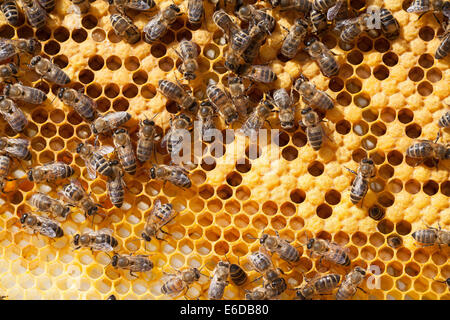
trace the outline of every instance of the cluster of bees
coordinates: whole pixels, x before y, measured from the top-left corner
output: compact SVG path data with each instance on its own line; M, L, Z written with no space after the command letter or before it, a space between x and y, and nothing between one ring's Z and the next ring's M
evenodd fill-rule
M297 92L305 106L301 111L302 118L298 124L305 130L309 145L316 151L320 149L326 136L320 115L335 107L333 99L302 74L294 81L290 93L284 87L265 94L253 109L243 79L256 83L273 83L278 77L268 65L256 64L260 48L274 30L277 22L266 10L253 5L233 1L231 11L242 21L249 24L245 31L228 12L230 3L216 2L216 9L211 19L222 31L228 43L224 66L229 73L227 89L212 81L208 83L205 98L201 102L180 81L160 80L157 85L160 92L181 107L181 111L172 119L170 129L162 139L160 144L172 155L180 152L184 142L180 129L191 130L195 117L202 122L202 140L211 141L210 129L216 129L215 120L217 114L227 126L244 119L240 132L246 136L254 137L275 110L282 128L289 131L295 127L296 104L293 92ZM121 126L132 118L128 112L97 113L95 101L83 93L65 86L71 81L65 72L51 61L41 56L35 56L38 44L34 39L0 39L0 60L5 61L17 57L18 63L9 62L0 66L0 75L6 84L0 97L0 113L16 133L22 132L29 122L17 103L41 104L48 98L43 91L15 82L21 54L32 55L28 67L44 79L60 86L56 96L89 123L96 143L80 142L75 151L85 163L89 179L95 180L98 174L107 177L107 191L112 204L119 209L123 204L126 185L123 178L125 173L135 176L139 163L149 162L156 151L155 144L159 138L153 118L140 121L136 153L127 129ZM362 32L381 32L389 40L395 40L400 34L400 26L389 10L380 7L377 13L365 12L356 16L350 12L345 0L274 0L269 2L274 7L298 12L299 16L284 38L278 57L286 61L292 59L302 50L317 63L323 75L329 77L337 75L340 67L335 55L319 39L318 35L333 26L339 37L342 47L352 46ZM59 200L42 193L34 193L28 201L36 210L53 215L55 219L32 212L23 213L20 220L25 228L51 238L59 238L65 235L58 220L64 220L75 206L89 216L100 214L101 207L76 179L72 179L58 192ZM359 265L348 271L351 262L346 249L335 243L322 239L308 239L306 246L311 255L346 269L345 275L335 273L316 276L295 289L298 299L310 299L338 288L335 297L341 300L352 298L367 274ZM263 285L246 292L245 298L251 300L275 299L288 289L282 270L274 266L271 256L275 254L292 265L300 260L300 252L286 240L264 233L260 237L260 249L249 256L249 263L261 276L251 282L263 279ZM86 248L97 251L114 252L110 263L113 267L129 270L131 274L153 270L153 264L148 255L119 254L115 252L119 243L109 228L74 235L72 242L75 249ZM126 9L149 11L156 6L154 0L108 0L119 12L111 15L110 20L115 32L131 45L141 40L141 33L126 14ZM248 282L248 275L239 264L232 264L227 260L218 262L213 272L208 292L209 299L222 299L229 278L234 285L241 286ZM0 137L0 184L3 188L8 176L12 159L30 161L29 141L25 139ZM161 241L167 232L161 229L178 215L172 205L156 200L145 224L142 239L148 243L153 237ZM171 4L153 16L144 28L144 40L151 44L159 40L182 13L177 5ZM52 162L34 167L27 172L26 178L36 183L53 183L71 177L75 172L72 167L62 162ZM187 169L177 165L153 164L147 172L149 179L158 179L184 189L192 186ZM435 162L450 159L450 144L438 144L439 134L435 141L421 140L407 148L407 156L423 161L431 157ZM374 162L368 158L361 160L357 171L345 168L356 175L351 188L350 199L353 204L361 203L368 190L370 180L376 173ZM182 61L179 70L184 80L190 81L196 79L198 72L198 46L192 41L183 39L175 51ZM170 277L160 289L163 294L176 296L200 279L202 269L188 268L166 276ZM31 26L39 28L45 25L46 13L54 9L55 1L22 0L22 7ZM416 241L425 245L450 245L450 231L429 227L411 234ZM414 0L408 12L442 12L448 17L448 4L437 6L438 1ZM193 25L201 25L205 14L202 0L188 0L187 20ZM11 0L6 0L0 6L9 24L16 25L18 17L16 3ZM449 50L448 28L436 53L436 59L445 57ZM88 0L72 0L81 14L88 12L90 5ZM100 136L112 136L114 146L97 145ZM450 126L450 110L437 122L441 128ZM375 217L382 215L380 208L371 208L369 214ZM380 24L378 28L373 27L377 14ZM115 151L118 159L111 159L107 156ZM392 241L392 246L399 246L398 239Z

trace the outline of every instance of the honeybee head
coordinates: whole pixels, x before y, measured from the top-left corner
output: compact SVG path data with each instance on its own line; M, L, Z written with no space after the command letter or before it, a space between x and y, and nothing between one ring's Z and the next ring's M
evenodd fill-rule
M76 152L79 153L80 153L83 147L84 147L84 143L80 143L77 147Z
M151 237L147 234L144 232L143 231L141 235L144 240L149 242L151 241Z
M184 72L183 75L184 78L188 80L194 80L196 77L195 73L191 72Z
M98 207L96 206L89 208L87 212L88 215L91 216L95 214L98 210Z
M269 236L268 234L263 234L261 238L260 239L260 244L266 243L265 242Z
M65 88L60 88L58 91L58 95L57 93L58 98L62 99L65 91Z
M80 242L80 234L77 234L74 236L73 243L75 246L78 246Z
M301 112L302 115L304 115L310 112L312 109L311 107L308 107L304 108Z
M35 65L42 59L41 56L36 56L32 58L30 62L30 65L34 66Z
M17 74L18 72L18 70L15 64L11 63L8 64L10 69L12 73L13 74Z
M250 15L250 8L247 6L243 6L238 10L238 14L244 17L246 17Z
M109 162L110 166L115 166L119 164L119 161L116 159L114 159Z
M156 169L157 168L154 167L150 168L150 175L152 179L155 179L156 177Z
M366 271L362 268L358 266L356 266L355 269L356 272L358 272L364 276L365 274L366 276Z
M108 2L111 6L113 4L114 0L108 0Z
M26 213L24 214L23 214L20 220L21 223L24 224L28 216L28 214Z
M37 48L39 42L35 39L30 39L26 44L25 42L25 46L24 50L31 54L35 52Z
M118 265L119 256L120 255L116 254L112 257L111 264L114 268L115 267Z
M29 180L32 182L34 181L33 177L33 173L32 170L29 170L27 174Z
M11 88L12 87L11 84L6 84L4 88L4 93L5 95L9 95Z
M366 163L372 165L374 164L373 160L369 158L365 158L367 159L362 159L362 163Z
M153 120L145 119L144 118L143 123L144 125L148 125L153 126L155 125L155 122Z
M171 9L178 13L180 12L180 8L176 5L174 4L172 4L169 6L170 8Z
M64 208L62 214L63 217L65 217L69 214L70 210L70 208L71 207L67 206L65 207Z
M307 248L307 249L311 249L313 246L315 241L314 239L310 239L309 241L308 239Z
M115 134L118 135L116 134L126 133L126 129L122 128L119 128L115 130L114 134Z

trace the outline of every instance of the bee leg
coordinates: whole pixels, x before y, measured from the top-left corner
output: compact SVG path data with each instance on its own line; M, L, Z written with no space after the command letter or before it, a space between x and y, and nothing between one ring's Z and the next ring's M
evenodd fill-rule
M359 287L356 288L362 291L367 294L367 292L363 289Z
M134 277L136 278L139 277L134 274L133 273L131 270L129 274Z

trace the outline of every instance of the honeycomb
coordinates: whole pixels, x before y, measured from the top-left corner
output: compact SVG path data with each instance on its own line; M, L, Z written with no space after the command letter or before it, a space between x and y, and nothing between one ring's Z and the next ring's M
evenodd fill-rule
M292 266L273 256L274 264L283 269L289 288L304 284L304 278L336 268L310 258L305 247L306 239L314 236L334 241L348 248L352 265L379 270L372 278L377 288L370 288L366 280L362 286L367 292L358 291L353 299L450 299L447 284L436 281L449 278L448 247L422 247L414 243L411 233L428 225L450 229L450 201L449 163L441 162L437 171L429 162L416 167L405 157L405 151L415 138L434 139L438 130L437 121L445 111L444 99L449 95L449 59L437 61L433 57L443 31L430 13L417 21L417 15L405 12L411 1L387 0L383 5L392 11L401 26L401 37L391 43L382 36L373 38L363 32L353 49L343 51L333 33L327 32L321 37L323 42L337 54L341 69L339 75L330 79L323 77L316 63L301 52L292 61L282 62L277 56L285 32L281 25L289 28L296 15L292 12L270 11L279 24L260 50L260 63L268 62L278 76L277 82L269 85L256 84L249 94L256 102L264 91L283 87L288 89L301 72L336 100L336 107L327 112L325 127L330 138L317 153L308 146L304 131L297 127L291 132L280 130L276 146L281 154L267 151L274 143L259 147L256 158L247 150L237 150L236 145L245 138L237 135L223 143L204 145L208 150L191 171L192 188L186 190L138 175L125 177L128 188L122 209L113 208L106 193L106 182L101 178L90 181L83 160L73 151L82 140L94 140L89 127L75 112L54 98L57 87L22 68L20 79L48 93L48 99L39 107L22 106L31 122L22 134L31 141L32 163L15 162L10 176L20 179L8 183L1 197L0 218L0 294L12 299L105 299L113 293L118 299L169 299L161 294L163 271L204 266L202 272L210 276L217 261L227 258L233 263L239 261L252 279L258 277L248 264L247 257L259 248L258 237L262 230L289 240L301 253L301 260ZM156 90L158 80L181 78L176 69L181 62L173 50L182 39L192 39L201 49L198 60L201 75L189 83L196 97L203 97L209 78L227 85L223 54L227 47L221 32L211 20L214 6L205 0L206 19L201 28L191 26L184 15L179 17L161 41L151 45L141 41L132 46L116 36L109 22L110 9L106 1L92 1L90 12L81 16L74 12L69 0L60 0L45 27L36 31L25 22L15 28L1 21L0 36L8 38L37 38L42 44L41 55L53 59L72 79L70 87L81 89L96 101L100 112L127 110L133 117L126 125L135 141L139 120L160 113L156 120L160 134L168 131L170 118L180 109ZM22 229L19 221L21 214L32 209L26 201L34 192L41 191L57 197L58 185L36 184L22 178L29 167L55 160L62 161L73 166L82 184L104 208L105 218L95 217L94 229L111 228L119 242L119 253L151 254L154 270L131 277L128 271L112 268L109 255L84 249L73 251L70 242L73 234L92 229L92 221L75 209L62 225L66 236L55 241L28 233ZM165 241L152 240L146 247L141 239L145 219L156 199L172 203L179 214L166 228L170 234ZM354 176L343 167L356 170L359 162L367 154L377 165L377 175L372 180L362 207L350 204L349 191ZM188 299L207 298L209 279L202 277L185 293ZM258 285L250 282L243 288L227 285L223 299L242 299L245 291ZM128 12L140 30L154 13ZM385 209L385 217L379 221L371 219L366 211L375 203ZM382 1L349 0L355 10L363 10L369 3L381 5ZM403 244L394 250L386 241L396 234L402 238ZM159 163L171 161L166 152L158 145ZM0 121L2 135L16 136L4 121ZM279 298L292 299L295 293L287 289ZM215 157L214 147L226 150L224 157ZM187 1L174 0L186 13ZM280 128L275 114L270 120L274 128ZM159 9L172 1L156 1ZM101 143L112 145L111 138L101 138ZM449 140L449 129L443 131L444 140ZM333 299L331 295L319 299Z

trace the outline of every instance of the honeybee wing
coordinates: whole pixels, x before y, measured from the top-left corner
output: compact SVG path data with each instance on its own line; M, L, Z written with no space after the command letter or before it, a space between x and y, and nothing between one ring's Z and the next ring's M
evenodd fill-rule
M415 0L412 5L406 10L409 13L420 13L428 11L430 9L428 5L425 5L425 6L418 4Z
M170 130L166 133L161 141L161 146L163 149L167 148L167 144L170 139L170 138L172 134L172 129L168 129Z
M329 20L333 20L337 15L340 9L344 2L343 0L338 0L334 6L330 8L327 12L327 19Z
M97 174L95 169L92 163L87 159L85 162L87 171L89 178L93 180L96 179Z
M99 229L101 230L97 231L97 234L104 234L111 235L113 234L113 230L109 228L102 228L104 229Z
M27 153L27 151L24 152L24 149L28 149L30 143L28 140L19 138L17 139L8 139L8 145L5 149L5 151L15 157L22 158L24 153Z
M341 246L336 243L332 242L330 242L329 245L329 249L326 254L326 256L332 257L331 256L335 257L335 252L344 252L348 257L349 249L347 248L345 248ZM344 264L346 259L345 260L345 256L341 255L339 260L335 262L338 264Z
M113 152L114 151L114 147L107 145L105 146L103 146L98 149L98 152L103 156Z
M105 251L113 251L114 248L108 243L103 242L101 243L97 243L97 242L91 245L94 250ZM111 229L105 228L96 232L94 231L89 233L90 236L98 236L104 234L112 236L113 230Z
M9 39L2 38L1 40L0 38L0 60L2 61L7 59L13 56L16 52L11 40Z
M150 10L152 7L148 4L145 2L141 0L132 0L128 2L127 7L137 10L142 11Z
M336 30L338 31L343 29L345 27L349 25L355 24L359 19L359 17L355 17L357 18L351 18L343 20L336 22L335 29Z
M47 236L51 238L57 237L56 236L56 232L54 227L55 225L59 226L61 225L57 222L49 218L43 216L39 216L38 221L39 219L41 223L40 230L39 232L43 235Z

